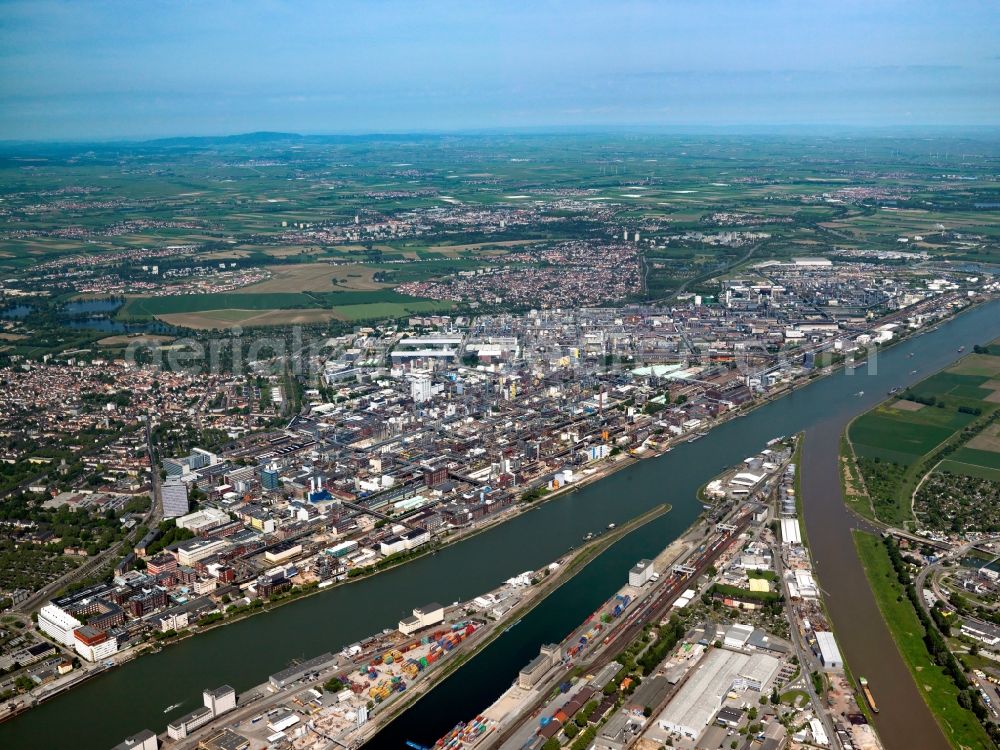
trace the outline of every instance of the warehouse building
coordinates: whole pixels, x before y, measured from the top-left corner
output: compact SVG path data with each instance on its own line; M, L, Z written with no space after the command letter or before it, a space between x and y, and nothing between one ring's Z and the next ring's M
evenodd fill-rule
M835 638L832 632L824 631L815 631L820 660L825 667L833 669L842 668L844 665L842 656Z
M217 717L227 712L235 709L237 703L235 690L227 684L216 689L203 691L203 704L212 710L213 716Z
M127 738L117 745L110 750L158 750L159 746L159 742L156 734L147 729L139 732Z
M780 520L781 536L783 544L794 546L800 546L802 542L801 532L797 518L783 518Z
M651 580L655 572L652 561L646 559L642 559L629 571L629 585L639 588Z
M724 638L724 645L730 648L741 649L745 647L754 630L753 626L745 624L738 623L731 626L726 632Z
M251 744L249 739L239 734L228 728L227 728L201 741L198 746L198 750L249 750Z
M521 670L518 679L518 686L524 689L532 689L538 682L560 659L560 650L558 644L546 644L541 647L540 654Z
M171 739L178 740L186 738L190 733L208 723L212 720L213 716L211 709L207 707L202 706L170 723L167 728L168 735Z
M444 621L444 609L442 605L436 603L432 603L422 607L414 609L412 616L405 618L399 622L398 628L401 633L405 635L409 635L423 628L438 624Z
M272 674L269 678L269 683L275 690L279 690L301 678L308 673L321 671L335 664L337 660L333 654L327 652L314 658Z
M748 654L722 649L710 649L694 669L687 681L656 720L659 726L666 731L677 732L693 739L698 737L710 723L731 691L738 692L748 691L763 692L770 685L781 665L780 659L761 653ZM757 703L756 695L751 702Z

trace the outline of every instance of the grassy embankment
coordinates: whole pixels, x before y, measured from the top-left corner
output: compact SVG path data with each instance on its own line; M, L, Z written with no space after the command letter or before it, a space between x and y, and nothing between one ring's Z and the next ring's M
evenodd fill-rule
M996 748L973 713L958 704L959 690L944 669L935 663L924 641L925 630L894 570L887 551L881 539L870 534L854 531L854 537L856 548L882 615L921 694L950 743L956 748Z

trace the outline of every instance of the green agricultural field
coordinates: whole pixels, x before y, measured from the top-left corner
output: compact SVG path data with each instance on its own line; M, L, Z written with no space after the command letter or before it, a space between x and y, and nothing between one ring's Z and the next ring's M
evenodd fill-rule
M300 293L266 293L262 294L211 293L172 296L150 297L131 297L119 313L121 319L146 319L168 314L202 312L212 310L236 309L249 310L296 309L321 307L320 301L310 296Z
M382 302L363 304L358 304L336 308L335 314L337 318L351 322L369 320L383 320L389 318L404 317L408 315L450 311L453 307L451 302L431 300L416 300L408 302Z
M980 450L965 446L951 454L950 459L955 462L1000 471L1000 453L992 451Z
M1000 482L1000 469L996 469L990 468L976 464L963 463L955 460L948 459L940 463L937 471L946 471L957 474Z
M258 316L254 312L271 313L302 311L310 313L329 311L326 316L348 321L370 320L403 317L411 314L451 310L453 306L452 302L429 300L402 295L390 289L321 293L276 292L259 294L237 293L202 294L162 297L131 297L118 315L125 320L159 318L194 327L204 327L211 321L247 322L252 320L260 324L282 324L298 322L313 322L324 318L320 314ZM201 320L195 313L213 313Z
M974 714L958 705L958 690L949 676L933 660L923 640L924 629L897 578L884 545L879 537L855 531L854 536L856 548L882 615L915 682L917 687L951 745L956 748L991 748L993 744Z
M979 387L991 378L987 375L962 373L958 370L964 365L961 361L956 367L934 375L914 386L909 390L919 397L928 398L932 397L971 400L976 401L985 399L993 392L989 389Z
M876 516L885 523L907 526L913 522L914 494L922 478L942 462L940 469L968 476L990 479L1000 478L1000 452L994 451L993 438L977 437L997 409L994 370L1000 367L1000 357L983 354L969 355L945 370L929 377L909 389L899 398L893 399L856 419L849 427L847 433ZM984 442L973 447L966 445L971 439Z
M972 416L925 406L921 411L907 412L880 408L857 419L850 427L849 436L857 455L891 461L905 465L909 465L947 439L971 420Z

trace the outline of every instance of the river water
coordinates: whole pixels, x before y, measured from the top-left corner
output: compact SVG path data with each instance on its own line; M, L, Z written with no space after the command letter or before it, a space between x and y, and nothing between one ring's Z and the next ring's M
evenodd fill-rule
M831 593L831 610L841 645L855 672L869 677L883 710L878 721L889 750L934 747L934 724L880 623L866 605L875 606L849 541L850 516L843 512L836 475L836 438L846 421L880 401L889 387L915 381L958 357L956 350L1000 336L1000 301L965 314L935 330L880 354L876 374L863 368L825 378L712 431L709 436L657 458L643 461L577 492L556 499L469 540L366 581L350 584L190 639L102 675L0 727L0 747L103 750L143 727L161 731L169 720L198 706L202 689L228 684L243 692L293 660L340 648L395 623L414 608L432 601L453 602L489 590L516 573L539 567L579 544L584 534L623 522L662 502L672 503L673 510L620 540L375 738L370 747L400 750L407 739L430 745L459 720L473 717L505 690L543 642L558 641L625 582L628 569L640 558L653 556L683 532L701 512L695 490L722 469L756 453L773 437L807 430L805 466L822 478L803 482L807 532L816 551L822 587ZM918 739L906 742L908 727L919 727ZM165 715L164 708L182 701L182 705Z

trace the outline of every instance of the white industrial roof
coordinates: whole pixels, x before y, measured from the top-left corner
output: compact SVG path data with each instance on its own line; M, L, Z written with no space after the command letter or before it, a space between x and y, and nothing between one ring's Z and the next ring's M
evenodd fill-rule
M780 664L778 659L761 653L748 654L720 649L710 650L658 718L658 722L672 728L676 728L696 737L710 722L738 677L744 674L764 684L775 674Z
M793 544L802 545L802 540L800 528L796 518L785 518L781 520L781 535L782 539L785 544Z
M833 664L842 664L843 660L834 636L832 632L824 631L816 631L815 634L824 664L828 665Z

